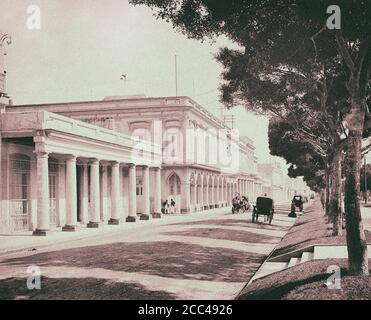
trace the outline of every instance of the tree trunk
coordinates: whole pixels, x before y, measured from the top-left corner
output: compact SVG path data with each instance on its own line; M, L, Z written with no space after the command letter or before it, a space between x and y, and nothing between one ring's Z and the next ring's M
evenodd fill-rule
M333 231L332 236L342 236L341 217L341 207L340 203L341 183L341 172L342 150L340 149L335 151L330 165L331 183L331 189L329 203L329 215L331 220L333 224Z
M369 275L368 262L367 243L365 237L361 216L359 196L360 192L360 179L361 157L361 150L362 130L354 130L350 129L347 145L346 162L346 172L347 170L345 185L345 202L346 224L346 233L348 253L348 260L349 270L351 274L356 275L362 274Z
M326 185L325 192L325 213L327 217L328 219L329 217L329 207L330 189L330 178L328 165L325 170L325 181Z

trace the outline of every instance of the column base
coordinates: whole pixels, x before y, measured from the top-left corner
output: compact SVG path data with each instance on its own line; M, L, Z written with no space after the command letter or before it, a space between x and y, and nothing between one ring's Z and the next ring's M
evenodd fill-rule
M152 213L152 218L156 219L157 218L161 218L162 217L161 213Z
M147 214L141 214L140 216L140 220L149 220L149 215Z
M75 231L75 226L73 225L67 225L66 223L66 225L62 227L62 231L73 232Z
M126 220L124 221L129 222L135 222L136 221L136 217L130 216L126 217Z
M47 231L49 230L35 229L32 234L34 236L45 236L47 235Z
M87 225L87 228L99 228L100 226L100 222L94 222L90 221Z
M108 224L111 225L119 225L120 224L120 220L118 219L111 218L110 220L109 218Z
M190 213L190 209L188 208L186 209L181 209L181 214L186 214Z

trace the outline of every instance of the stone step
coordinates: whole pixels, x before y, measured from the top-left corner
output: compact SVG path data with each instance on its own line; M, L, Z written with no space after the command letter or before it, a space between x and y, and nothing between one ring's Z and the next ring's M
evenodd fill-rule
M284 270L287 266L287 262L266 262L262 267L254 276L252 280L255 280L263 277L270 274L280 271Z
M300 263L303 263L308 261L313 260L314 254L315 253L309 252L303 252L302 254Z
M287 268L293 267L294 266L300 263L300 258L292 257L289 262L287 266Z
M328 259L332 258L337 259L347 259L348 257L347 245L320 245L314 247L314 259ZM367 245L369 253L371 249L371 244Z

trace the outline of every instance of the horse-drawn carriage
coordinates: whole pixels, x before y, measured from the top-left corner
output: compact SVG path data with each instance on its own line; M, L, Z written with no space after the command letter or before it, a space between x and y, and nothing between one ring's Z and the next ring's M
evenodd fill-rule
M243 196L244 197L235 197L232 201L232 213L238 213L242 211L242 213L243 213L250 210L250 204L247 198Z
M273 218L274 212L274 206L273 199L272 199L268 197L258 197L256 201L256 203L253 207L252 222L257 222L258 220L259 215L263 215L266 220L267 218L270 225L271 223Z

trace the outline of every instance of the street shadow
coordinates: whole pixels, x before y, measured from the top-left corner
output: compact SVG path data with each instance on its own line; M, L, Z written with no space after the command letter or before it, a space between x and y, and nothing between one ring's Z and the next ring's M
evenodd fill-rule
M251 243L268 243L270 244L279 242L280 237L269 236L246 231L233 230L220 228L192 228L184 231L163 232L162 234L174 236L183 236L202 237L214 239L220 239L225 240L242 242Z
M283 231L289 229L289 227L284 227L280 226L270 225L266 222L264 222L264 218L262 216L258 218L261 220L253 223L250 218L248 219L215 219L196 221L183 222L168 224L166 226L172 225L176 225L180 226L185 225L217 225L221 227L226 226L246 227L253 228L270 230ZM272 222L274 224L274 218Z
M216 248L174 241L156 241L154 242L116 243L68 249L36 254L27 257L13 258L2 261L0 265L13 266L21 266L36 265L40 267L55 266L61 266L83 268L88 272L92 268L101 268L116 271L121 271L139 274L147 274L180 279L202 280L232 282L245 282L257 270L264 259L264 255L243 252L226 248Z
M41 277L41 289L28 290L27 286L26 279L14 278L9 278L0 280L0 300L90 300L164 300L175 299L176 297L169 293L164 291L152 291L147 289L141 285L136 283L120 283L109 280L90 278L55 278Z

